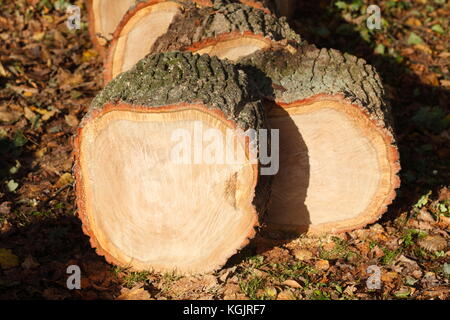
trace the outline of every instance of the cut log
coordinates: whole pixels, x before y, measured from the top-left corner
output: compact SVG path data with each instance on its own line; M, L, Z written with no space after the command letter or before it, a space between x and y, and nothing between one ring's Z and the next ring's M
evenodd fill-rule
M167 24L170 24L171 14L174 6L168 5L160 5L164 2L176 3L180 6L185 5L190 5L209 6L213 3L209 0L174 0L170 1L162 0L87 0L89 29L90 35L96 49L104 56L106 56L106 45L112 40L114 32L121 22L125 15L129 16L142 9L145 16L150 15L154 18L152 22L156 28L156 32ZM154 10L144 8L156 5ZM139 16L135 18L138 20L145 18ZM131 21L132 25L137 21Z
M380 78L374 69L362 59L331 49L318 49L310 45L302 45L295 54L284 50L266 50L255 53L240 61L258 83L260 91L275 102L268 111L269 125L280 130L280 170L274 178L267 218L269 229L319 233L347 231L362 227L379 219L393 200L400 182L397 174L400 167L389 108L383 100L384 93Z
M88 20L89 33L96 49L103 55L105 54L105 47L112 38L112 35L126 11L135 3L135 0L87 0Z
M157 20L148 13L143 12L144 9L131 11L124 19L114 35L105 65L104 79L106 83L119 74L129 69L140 59L149 53L176 51L190 51L201 54L205 53L223 58L234 60L263 48L273 45L278 41L287 41L299 42L300 38L289 27L284 19L279 20L274 16L263 11L240 3L222 4L205 8L191 7L181 12L179 3L169 1L158 5L170 8L170 18L163 18L167 23L157 23L158 28L155 24ZM153 6L149 8L150 12L156 12Z
M236 130L260 129L266 127L262 103L245 74L229 63L208 56L189 53L172 52L151 55L140 61L130 70L117 77L94 99L88 112L81 123L75 139L75 167L77 204L84 231L90 237L92 246L111 263L137 270L176 271L182 273L199 273L211 271L221 266L253 237L259 220L258 213L263 214L268 198L258 190L267 190L267 179L265 186L257 185L259 165L246 137L241 135L228 135Z

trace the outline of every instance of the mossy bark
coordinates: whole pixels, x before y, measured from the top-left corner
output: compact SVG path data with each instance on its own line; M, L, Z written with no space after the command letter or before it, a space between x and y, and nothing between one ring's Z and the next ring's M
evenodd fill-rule
M92 0L86 0L86 4L88 12L89 30L92 40L97 49L104 54L105 48L112 39L112 34L115 30L112 30L111 34L96 34L100 31L95 29L95 23L94 18L95 16L93 10ZM181 4L186 10L198 7L212 6L216 9L229 4L241 2L238 0L169 0ZM253 7L266 10L267 13L271 12L276 14L277 8L272 0L243 0L242 2ZM134 4L132 4L128 10L124 12L124 17L131 14L142 6L155 4L162 1L160 0L135 0ZM103 39L104 43L99 43L98 37ZM118 19L118 26L119 24L122 19Z
M246 130L250 128L257 129L265 127L263 111L260 98L244 72L231 64L209 56L189 53L175 52L152 54L139 61L130 71L121 74L111 81L95 98L92 103L90 112L101 107L108 102L118 103L122 102L132 105L137 105L150 107L168 105L179 103L193 103L200 102L212 109L220 109L228 119L234 121L241 129Z
M294 43L300 43L300 38L289 26L284 18L278 19L274 15L268 14L261 10L239 3L231 3L209 8L194 8L176 16L167 33L156 40L151 52L163 52L175 50L184 50L196 43L210 39L214 39L222 35L233 33L249 33L266 38L274 42L281 41L286 41Z
M288 104L300 100L307 99L320 94L331 95L341 94L348 100L366 110L372 119L393 134L393 122L389 105L385 101L385 95L381 79L376 70L363 59L354 56L334 49L318 49L314 45L302 44L294 54L283 49L271 50L262 50L239 60L238 64L250 74L261 92L268 98L280 103Z

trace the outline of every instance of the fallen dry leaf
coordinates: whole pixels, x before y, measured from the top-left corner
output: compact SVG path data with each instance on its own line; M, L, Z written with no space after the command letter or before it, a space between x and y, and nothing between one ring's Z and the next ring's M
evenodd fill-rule
M78 126L79 120L78 122L78 118L75 115L71 114L65 116L65 121L69 126L74 127Z
M308 261L312 259L313 257L313 255L311 251L304 249L295 249L293 252L294 257L298 260L303 261Z
M56 183L55 186L56 188L60 188L72 183L74 181L72 175L69 173L65 173L61 175L59 179Z
M396 272L392 271L390 272L386 272L382 274L381 279L383 282L390 283L392 282L399 277L399 274Z
M322 260L318 260L315 264L315 267L320 270L328 270L330 266L329 262L330 261L326 260L320 259Z
M296 299L293 293L289 290L284 290L280 292L277 297L277 300L296 300Z
M13 254L12 250L8 249L0 248L0 267L3 269L7 269L11 268L16 267L19 265L19 258L15 255Z
M439 251L444 249L447 247L447 243L446 239L441 236L437 235L428 235L428 236L418 240L418 245L422 248L429 251Z
M301 286L297 281L293 280L287 280L283 282L280 284L284 285L294 288L301 288Z
M140 284L135 286L131 289L123 288L121 291L121 295L116 298L116 300L150 300L151 296L149 292L142 288L142 284Z

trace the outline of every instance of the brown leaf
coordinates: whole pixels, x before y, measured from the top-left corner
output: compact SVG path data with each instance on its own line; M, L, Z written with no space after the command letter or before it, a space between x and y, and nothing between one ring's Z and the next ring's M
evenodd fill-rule
M297 281L293 280L287 280L283 282L280 284L284 285L294 288L301 288L301 286Z
M414 48L423 52L430 55L432 54L432 50L428 45L424 44L417 44L413 46L415 47Z
M59 179L56 183L55 186L56 188L60 188L72 183L74 181L72 175L69 173L65 173L61 175Z
M313 254L312 252L305 249L295 249L293 252L294 257L298 260L303 261L308 261L312 259L313 258Z
M149 292L142 288L142 284L138 284L140 285L137 285L131 289L123 288L121 291L121 295L115 299L118 300L150 300L151 296Z
M414 17L411 17L407 19L405 23L410 26L421 26L422 24L422 22L418 19Z
M284 290L280 292L277 297L277 300L296 300L296 299L293 293L289 290Z
M30 108L26 107L24 107L24 114L25 118L31 122L35 120L36 115Z
M71 114L65 116L65 121L69 126L74 127L78 126L79 120L78 122L78 118L75 115Z
M7 201L0 203L0 214L4 214L5 215L9 214L11 209L11 205L12 203L8 201Z
M400 275L396 272L392 271L393 272L387 272L382 274L381 279L383 282L390 283L397 279L399 276Z
M429 251L439 251L444 249L447 247L447 243L446 239L441 236L437 235L428 235L418 241L418 245L422 248Z
M425 74L422 78L425 84L428 84L434 86L439 86L439 80L437 74L433 73L427 73L429 74Z
M21 113L15 110L12 110L6 106L0 106L0 123L10 124L16 121L21 117Z
M54 288L48 288L43 291L42 295L45 299L50 300L62 300L66 299L70 297L70 295L67 290L62 290Z
M11 268L16 267L19 265L19 258L14 254L13 254L12 250L8 249L0 248L0 267L3 269L7 269Z
M315 263L315 267L320 270L325 270L329 269L330 265L329 266L329 262L330 261L326 260L320 259L322 260L319 260Z

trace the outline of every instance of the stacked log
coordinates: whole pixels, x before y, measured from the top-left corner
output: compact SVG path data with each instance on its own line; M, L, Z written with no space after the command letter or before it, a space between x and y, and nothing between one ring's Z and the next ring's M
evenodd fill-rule
M188 50L200 54L205 53L223 58L234 60L259 50L273 45L279 41L288 41L299 42L299 37L290 28L284 19L279 19L263 10L240 3L229 3L225 4L221 1L216 1L215 5L210 7L198 7L189 2L165 1L156 4L149 2L142 3L131 10L125 15L113 36L105 65L105 72L104 79L106 83L119 74L128 70L138 61L149 53L173 51L184 51Z
M286 19L277 17L274 13L292 12L289 2L275 10L272 1L170 1L144 1L129 9L115 30L105 63L105 88L95 99L79 130L76 142L76 173L78 204L85 231L91 237L92 245L112 263L130 266L137 270L151 269L160 271L175 270L185 273L200 273L216 269L255 235L255 226L264 225L270 230L318 234L342 232L364 227L380 218L394 198L400 183L398 172L400 168L390 108L385 99L381 80L375 69L362 59L331 49L320 49L303 41L289 26ZM262 162L254 159L259 149L248 148L248 136L238 135L236 139L244 160L238 164L189 161L180 166L167 155L175 149L169 133L183 129L195 136L194 130L199 123L204 130L215 129L224 134L228 129L257 130L269 128L280 137L262 147L272 150L272 159L279 160L279 168L272 177L265 176Z

